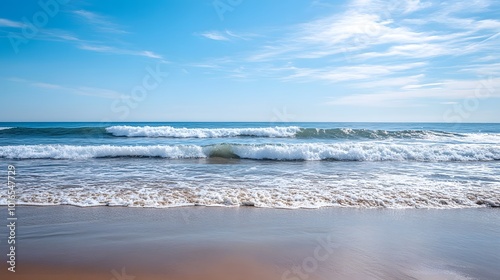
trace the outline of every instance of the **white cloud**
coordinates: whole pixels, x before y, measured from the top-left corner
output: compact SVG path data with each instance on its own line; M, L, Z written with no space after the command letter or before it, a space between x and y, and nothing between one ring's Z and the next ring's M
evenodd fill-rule
M101 44L98 42L81 39L77 36L67 31L59 29L54 29L44 28L39 31L39 33L36 37L32 38L36 40L50 41L67 42L75 44L80 49L90 51L124 55L141 56L156 59L160 59L162 62L167 63L161 55L149 50L132 50ZM119 28L119 26L106 19L105 17L89 11L83 10L78 10L73 12L74 14L83 19L89 24L103 32L118 33L127 33ZM0 18L0 27L8 27L21 28L26 25L23 23L6 19Z
M358 0L351 3L347 10L341 13L293 26L290 32L283 37L265 45L258 51L248 57L248 61L253 62L300 59L319 59L344 55L350 59L363 60L383 57L391 58L400 56L411 59L423 59L439 56L464 55L486 50L493 51L495 46L485 43L496 38L500 24L497 19L488 19L460 18L450 15L449 6L455 7L455 11L466 11L470 5L455 2L440 4L415 0L399 1ZM449 26L445 28L437 27L430 28L424 27L429 21ZM415 12L431 7L435 8L423 14L414 14ZM477 5L487 7L487 3L479 0ZM408 18L408 16L421 17L414 19Z
M34 87L46 90L49 90L64 93L77 95L92 96L103 98L113 99L122 98L127 98L127 96L115 91L107 89L100 88L79 86L80 87L70 87L57 84L42 82L26 80L21 78L14 77L8 79L11 81L21 83Z
M41 39L49 40L62 41L73 41L78 42L76 41L81 41L78 37L66 31L57 29L43 29L40 35Z
M89 25L99 31L109 33L129 33L124 31L121 27L105 17L94 12L89 11L85 10L77 10L72 12Z
M198 34L208 39L219 41L229 41L235 39L245 40L249 40L251 38L256 36L255 34L245 33L237 33L232 31L227 30L223 31L207 31L200 34Z
M435 37L431 34L412 30L407 27L397 25L392 18L405 13L411 13L430 6L429 4L418 1L368 1L360 0L352 2L345 12L297 25L291 28L291 32L284 37L264 47L257 53L251 56L249 61L265 61L281 59L321 58L348 52L368 49L375 45L402 44L418 43L428 41Z
M496 62L498 63L480 64L471 64L466 67L461 69L460 71L463 72L473 73L477 75L484 76L500 76L500 62ZM493 60L500 60L499 58L497 58Z
M153 52L149 51L142 51L137 54L148 57L153 58L161 59L162 57L162 56Z
M386 52L369 52L361 54L356 56L356 58L364 58L362 59L381 57L388 57L403 56L413 58L425 58L443 55L452 54L450 50L438 44L427 44L410 44L398 45L390 47Z
M87 40L79 40L74 37L78 42L77 47L80 49L89 51L122 55L141 56L160 60L164 63L168 63L161 55L149 50L137 50L121 48L121 47L112 46L102 43L94 41L91 42ZM107 33L123 34L128 32L123 30L123 28L106 17L97 13L85 10L77 10L72 13L95 29L102 32ZM68 41L72 39L72 36L67 36Z
M332 97L328 104L333 105L366 106L396 106L410 105L416 100L425 98L430 99L435 99L460 100L470 98L478 100L488 98L500 98L500 78L492 78L490 79L464 80L447 80L440 83L440 87L430 88L415 87L415 88L397 91L383 92L371 94L352 94L340 97ZM447 101L451 103L456 101Z
M438 88L438 87L443 85L443 83L428 83L424 84L409 84L402 87L402 89L410 90L413 89L427 88L431 87Z
M0 19L0 27L7 27L18 28L22 28L26 26L24 23L10 20L9 19L1 18Z
M152 58L156 59L160 59L164 58L162 56L151 51L141 51L122 49L110 46L102 45L96 45L82 44L78 46L78 47L83 50L105 53L107 53L121 55L127 55L140 56Z
M46 83L38 82L34 82L30 85L37 87L47 89L63 89L65 88L59 85Z
M108 46L98 46L83 44L85 45L80 45L79 48L83 50L93 51L98 52L114 52L115 50L115 48Z
M351 2L343 12L283 28L278 38L269 36L256 50L238 54L226 59L212 59L199 64L216 66L208 70L226 72L229 77L240 78L268 78L288 82L299 82L322 83L330 86L335 94L328 103L334 105L370 106L414 106L430 100L450 102L473 96L481 84L481 74L490 77L488 95L483 95L479 99L500 97L498 90L500 72L498 50L500 39L500 20L491 17L491 11L495 9L491 1L455 1L447 2L411 0L403 1L359 0ZM211 32L210 36L223 36L218 40L232 40L231 36L223 32Z
M229 38L227 37L223 34L217 31L208 31L201 34L200 35L204 37L212 40L221 41L229 41Z
M433 4L430 2L423 2L419 0L408 0L410 1L406 1L406 8L404 11L405 14L411 13L424 9L431 7Z
M423 74L417 74L419 75L405 76L393 77L389 77L382 79L377 79L365 82L359 82L355 84L355 87L372 89L379 88L388 88L386 87L395 88L401 88L407 85L412 84L416 84L420 82L426 76Z
M300 78L310 80L324 80L330 82L338 82L360 80L372 80L378 77L392 75L400 72L425 66L427 64L418 62L416 63L412 63L396 65L390 65L386 66L382 65L359 65L353 66L331 67L319 69L307 68L300 68L291 66L283 69L293 72L289 75L283 79L298 79Z
M93 96L104 98L114 99L121 98L127 98L127 96L113 90L99 88L91 87L79 87L70 89L72 93L80 95Z

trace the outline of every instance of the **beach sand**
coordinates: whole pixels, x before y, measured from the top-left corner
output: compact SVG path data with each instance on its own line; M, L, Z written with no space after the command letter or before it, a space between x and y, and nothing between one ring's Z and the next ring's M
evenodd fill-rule
M441 210L413 209L409 210L328 208L305 210L264 209L249 207L232 208L212 207L189 207L162 209L110 207L81 208L68 206L22 207L17 208L16 257L16 273L7 271L7 242L5 238L0 239L1 264L0 279L129 279L229 280L272 279L475 279L496 279L500 273L500 211L492 208ZM2 238L8 235L6 227L2 226L0 231ZM6 207L1 207L0 211L7 213Z

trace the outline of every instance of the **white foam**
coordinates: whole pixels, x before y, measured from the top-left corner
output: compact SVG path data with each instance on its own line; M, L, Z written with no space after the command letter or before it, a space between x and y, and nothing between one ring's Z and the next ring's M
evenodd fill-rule
M133 126L114 126L106 128L106 131L116 136L139 137L161 137L184 138L209 138L232 137L244 136L265 137L292 137L301 129L298 127L276 127L254 128L176 128L169 126L145 126L141 127Z
M16 159L83 159L109 157L159 157L176 159L179 158L200 158L205 157L201 147L192 145L168 146L114 146L110 145L88 146L54 145L24 145L20 146L0 146L0 157Z
M289 180L282 178L275 178L254 186L252 184L242 183L235 187L233 182L208 182L200 183L186 182L177 184L175 188L167 183L157 182L139 186L133 182L122 181L105 185L82 185L71 187L50 184L46 186L42 184L30 187L20 186L18 204L31 205L47 205L106 206L151 207L161 208L193 205L238 207L251 205L257 207L294 209L299 208L337 207L402 209L407 208L435 208L439 209L460 208L470 208L491 206L500 207L500 185L495 183L488 186L464 184L457 182L438 182L431 179L412 176L382 176L380 178L367 180L350 179L344 180L327 180L313 183L302 180ZM7 204L7 194L0 195L0 205ZM272 188L264 186L267 184L274 185Z
M406 160L419 161L467 161L490 160L496 160L500 159L500 146L467 144L398 144L376 143L372 142L370 143L349 143L327 144L306 144L284 145L270 145L236 146L233 148L236 154L242 158L257 159L296 160L323 160L327 159L336 160L371 161L382 161L389 160L402 161Z
M3 130L12 129L12 127L0 127L0 130Z
M496 133L469 133L465 134L462 134L466 137L455 139L453 140L465 141L475 143L483 143L496 144L500 144L500 134Z
M0 146L0 157L14 159L80 159L110 157L159 157L173 159L217 157L236 157L258 160L264 159L271 160L314 160L367 161L485 161L500 160L500 145L462 144L424 144L420 143L408 144L398 144L378 142L339 143L331 144L326 143L290 144L229 144L202 146L192 145L179 145L173 146L163 145L141 146L115 146L109 145L87 146L55 145L36 145Z

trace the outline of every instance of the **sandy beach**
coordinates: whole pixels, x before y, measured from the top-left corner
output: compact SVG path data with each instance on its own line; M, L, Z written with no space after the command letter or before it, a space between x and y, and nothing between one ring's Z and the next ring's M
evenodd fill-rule
M2 260L1 279L244 279L483 279L494 279L500 272L497 265L500 261L500 216L497 209L424 210L350 209L329 208L309 210L286 210L253 208L191 207L164 209L105 207L82 208L66 206L49 207L18 207L18 222L15 273L7 271L6 259L7 243L3 239L1 243ZM6 236L6 227L2 227L2 236ZM7 212L4 206L0 211Z

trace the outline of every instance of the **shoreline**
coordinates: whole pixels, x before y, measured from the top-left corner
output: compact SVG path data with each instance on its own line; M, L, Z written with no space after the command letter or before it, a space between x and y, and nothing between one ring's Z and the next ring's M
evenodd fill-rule
M121 208L144 209L160 209L191 208L250 208L274 210L288 210L293 211L331 209L341 209L364 210L381 210L394 211L417 210L441 210L448 211L446 210L489 209L493 209L500 208L500 205L483 203L475 206L441 208L433 207L420 207L394 208L381 206L367 207L356 206L336 205L332 205L313 207L295 207L297 208L275 206L271 207L263 206L257 206L253 204L245 203L238 205L225 205L221 204L207 205L179 205L158 207L152 206L139 206L117 205L92 205L84 206L73 204L58 204L54 205L38 204L16 204L16 207L38 207L42 208L49 207L72 207L85 209L86 208ZM7 208L7 205L0 205L0 208Z
M496 208L439 209L359 209L330 207L317 209L276 209L253 207L207 207L193 206L166 208L47 206L18 206L16 208L18 220L18 273L6 272L6 240L1 240L0 248L2 263L0 275L18 279L27 279L36 274L38 279L65 279L64 276L78 274L80 278L70 279L113 279L112 270L119 271L124 268L138 279L231 279L246 276L255 279L302 279L293 269L299 267L311 279L326 277L333 279L363 279L370 275L390 279L413 277L417 279L489 279L500 273L496 265L499 261L500 241L499 216ZM325 261L314 258L317 247L320 255ZM0 206L0 212L6 212L8 207ZM0 231L4 237L5 226Z

